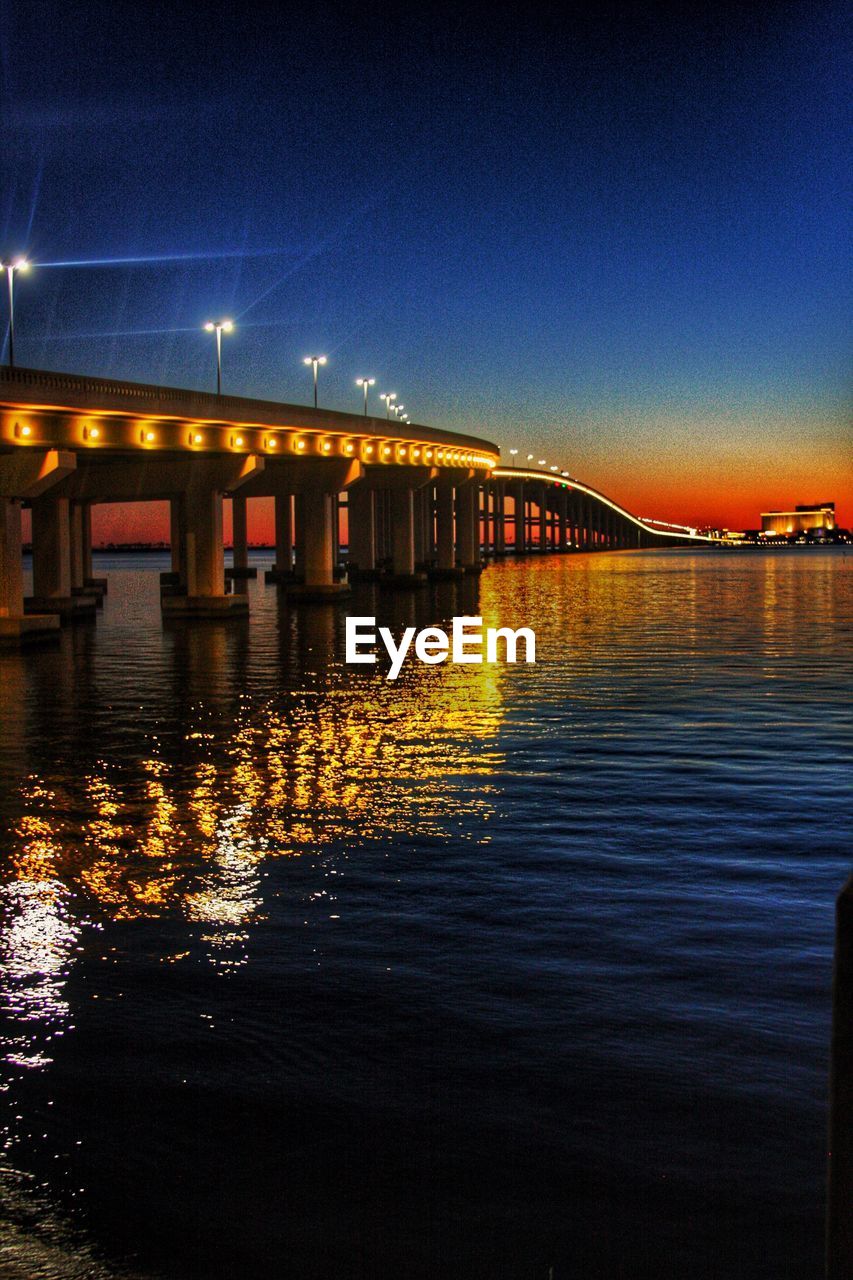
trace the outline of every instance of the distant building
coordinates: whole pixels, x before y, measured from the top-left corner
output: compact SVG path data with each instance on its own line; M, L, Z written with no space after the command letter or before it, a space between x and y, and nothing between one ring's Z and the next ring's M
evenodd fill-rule
M761 513L762 533L769 534L793 534L813 532L821 530L831 530L835 528L835 502L825 502L818 504L797 505L793 511L774 511Z

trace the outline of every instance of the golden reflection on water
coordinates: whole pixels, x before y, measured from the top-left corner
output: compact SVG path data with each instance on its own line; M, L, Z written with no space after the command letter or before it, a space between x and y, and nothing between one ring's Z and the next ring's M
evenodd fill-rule
M485 780L495 767L502 703L495 669L417 668L393 684L377 676L353 679L341 668L329 667L325 691L286 693L259 713L215 732L187 724L177 758L155 745L133 770L101 758L79 780L30 778L20 792L21 811L5 866L4 905L0 935L0 991L12 1015L50 1019L68 1012L60 991L81 927L69 910L70 898L79 897L95 919L131 920L177 914L199 927L210 961L226 971L246 961L251 925L262 916L262 863L270 857L314 855L335 842L351 847L401 834L445 835L447 820L464 812L489 816L491 801ZM204 703L198 703L195 717L203 719Z
M46 1066L52 1059L48 1047L54 1037L62 1034L70 1010L64 994L65 980L82 927L70 907L71 890L60 874L64 831L54 812L55 794L36 779L30 778L21 788L22 811L14 835L9 877L0 889L3 910L0 919L0 1005L10 1026L40 1023L41 1036L35 1038L29 1028L20 1034L8 1033L3 1037L4 1058L12 1065L26 1068Z

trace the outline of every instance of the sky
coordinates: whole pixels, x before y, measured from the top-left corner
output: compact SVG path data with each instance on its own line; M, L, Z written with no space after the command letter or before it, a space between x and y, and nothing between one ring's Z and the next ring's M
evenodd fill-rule
M843 6L834 3L685 8L597 4L594 13L533 6L504 17L494 8L428 6L406 13L385 7L136 4L0 0L0 252L34 261L16 292L16 358L21 365L199 388L215 388L214 348L204 321L229 315L237 324L222 349L225 391L304 404L311 397L306 354L325 353L320 404L358 410L360 374L399 394L415 421L471 433L562 466L639 514L700 525L755 527L760 510L835 499L842 524L852 524L849 366L849 124L843 97L851 59ZM110 513L106 536L161 536L162 512Z

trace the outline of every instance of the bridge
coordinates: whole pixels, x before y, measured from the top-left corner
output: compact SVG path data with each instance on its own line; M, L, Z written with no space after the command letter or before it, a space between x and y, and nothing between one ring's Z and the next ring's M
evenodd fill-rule
M171 571L161 576L163 616L235 616L248 612L248 595L238 586L257 571L248 565L247 503L255 497L275 500L275 562L266 577L295 599L326 602L345 598L354 580L376 580L388 588L416 588L432 580L479 573L489 557L511 553L594 551L711 541L706 535L636 517L603 494L565 473L501 466L499 447L485 440L412 423L252 399L28 369L0 367L0 637L15 639L51 632L62 623L93 615L108 585L93 576L91 516L93 504L169 501L171 518ZM22 508L32 510L33 592L23 597ZM223 501L232 503L233 564L225 568Z

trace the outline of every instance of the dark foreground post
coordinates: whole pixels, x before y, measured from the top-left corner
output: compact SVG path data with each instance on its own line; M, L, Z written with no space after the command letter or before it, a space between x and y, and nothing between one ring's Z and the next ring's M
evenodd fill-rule
M853 875L837 899L835 956L833 982L833 1017L830 1074L830 1104L827 1221L827 1280L848 1280L853 1274Z

